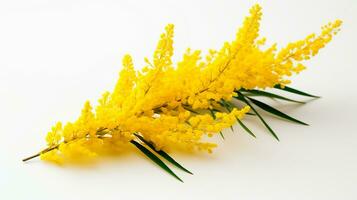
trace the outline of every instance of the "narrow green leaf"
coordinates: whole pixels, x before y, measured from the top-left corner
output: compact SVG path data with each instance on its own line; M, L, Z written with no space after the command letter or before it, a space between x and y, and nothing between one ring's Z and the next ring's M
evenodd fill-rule
M186 110L191 112L195 114L201 114L199 113L196 111L195 111L189 107L184 105L183 104L183 108Z
M260 90L256 90L252 89L254 90L245 90L243 91L251 94L252 94L256 96L262 96L272 98L279 99L292 102L304 104L305 102L295 100L284 97L276 94ZM246 96L248 96L247 94Z
M247 103L244 101L247 101L243 98L243 94L242 94L238 91L235 92L239 95L237 96L232 96L238 100L242 101L243 103Z
M238 96L236 97L234 97L242 101L248 105L258 117L269 131L272 135L277 141L280 141L278 137L275 133L265 121L262 117L249 102L250 101L246 100L243 94L239 92L237 92Z
M214 111L211 109L209 109L211 115L213 119L217 119L216 118Z
M233 104L231 104L223 99L221 99L221 102L219 102L221 106L225 107L228 112L231 112L232 110L233 105L235 107ZM230 126L231 131L234 132L233 126Z
M220 110L214 108L210 109L215 112L220 112Z
M288 115L266 104L262 102L252 98L248 97L249 100L256 105L262 109L270 113L280 117L296 123L304 125L309 125Z
M228 109L227 110L227 107L225 103L224 104L224 99L222 99L222 102L218 101L218 104L225 108L226 108L227 111L230 112L232 110ZM230 126L232 132L234 132L233 126ZM222 136L224 135L222 134L221 134Z
M154 154L149 150L147 149L139 143L133 140L131 140L131 143L134 145L143 153L154 162L163 169L178 180L182 182L184 181L178 177L169 167Z
M154 151L160 155L169 162L180 169L190 174L194 174L188 170L182 166L182 165L177 162L169 155L165 152L161 150L156 150L152 143L144 139L141 135L137 134L133 134L138 138Z
M215 119L216 119L215 111L214 111L211 109L209 109L210 113L214 120ZM225 139L225 138L222 132L220 130L220 134L223 140Z
M228 110L227 107L227 106L231 108L229 109L232 109L234 107L238 109L242 109L240 108L232 103L233 102L229 102L223 99L219 102L216 103L218 103L223 107L227 109L227 111L231 112L230 111L232 110ZM251 115L255 116L256 114L248 112L249 113L244 113L247 115Z
M221 101L217 101L218 104L225 108L225 106L223 102L223 100Z
M225 138L221 130L220 133L220 134L223 140L225 140Z
M252 136L255 138L256 138L255 134L246 126L245 125L240 119L236 117L236 118L238 122L246 132L247 132Z
M316 98L321 98L318 96L312 95L298 90L287 86L283 87L279 84L278 84L274 86L274 88L286 91L292 93L300 95L305 96Z
M236 119L238 122L246 132L255 138L256 138L255 134L253 134L253 133L248 127L244 125L242 121L237 117L236 118ZM230 111L231 111L233 106L235 106L232 103L228 102L223 99L222 98L222 103L227 110ZM233 127L232 130L233 132Z

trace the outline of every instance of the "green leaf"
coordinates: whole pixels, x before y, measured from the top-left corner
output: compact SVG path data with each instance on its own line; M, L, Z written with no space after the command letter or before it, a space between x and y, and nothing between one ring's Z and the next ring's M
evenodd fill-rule
M201 114L199 112L195 111L189 107L184 105L183 104L183 108L186 110L191 112L195 114Z
M216 119L215 111L211 109L209 109L211 115L214 120ZM220 130L220 134L223 140L225 139L225 138L222 132Z
M182 182L184 181L178 177L169 167L154 154L149 150L147 149L139 143L133 140L131 140L132 145L133 144L143 153L154 162L163 169L178 180Z
M246 132L247 132L252 136L255 138L256 138L255 134L246 126L245 125L240 119L236 117L236 118L238 122Z
M209 109L211 115L214 120L216 119L216 117L214 111L211 109Z
M243 94L239 92L237 92L238 96L234 98L241 100L249 106L262 122L266 128L267 128L274 138L278 141L280 141L278 137L275 133L265 121L262 117L249 102L250 101L246 100Z
M227 109L227 111L231 112L229 111L231 110L228 110L227 106L231 109L234 107L240 109L240 108L232 103L227 101L223 99L222 98L220 102L216 102L218 103L223 107ZM248 112L249 113L245 113L246 115L250 115L255 116L256 114Z
M236 118L238 122L246 132L255 138L256 138L255 134L253 134L253 133L248 127L244 125L242 121L237 117ZM230 111L231 111L233 106L235 106L232 103L228 102L223 99L222 100L221 99L222 103L227 110Z
M222 112L219 110L214 108L210 109L215 112Z
M233 126L230 126L231 131L234 132Z
M156 150L152 143L144 139L141 135L137 134L133 134L138 138L154 151L160 155L169 162L180 169L188 173L193 175L193 173L188 170L182 166L182 165L177 162L170 156L165 152L161 150Z
M220 133L220 134L223 140L225 140L225 138L221 130Z
M248 97L249 100L256 105L262 109L270 113L280 117L296 123L304 125L309 125L288 115L266 104L262 102L252 98Z
M260 90L256 90L252 89L254 90L243 90L243 92L245 92L258 96L262 96L272 98L279 99L292 102L304 104L305 102L295 100L284 97L279 95L264 91ZM246 96L248 96L247 94Z
M219 102L220 105L226 108L227 111L229 112L233 111L232 110L233 105L235 107L233 104L231 104L223 99L221 99L221 102ZM233 126L230 126L231 131L234 132Z
M300 95L305 96L316 98L321 98L318 96L312 95L298 90L287 86L283 87L279 84L278 84L274 86L274 88L286 91L292 93Z

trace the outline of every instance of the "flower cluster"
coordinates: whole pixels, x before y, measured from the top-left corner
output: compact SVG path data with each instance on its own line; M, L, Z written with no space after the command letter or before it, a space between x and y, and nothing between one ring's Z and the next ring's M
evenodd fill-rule
M319 35L312 34L302 40L288 44L285 48L278 50L276 44L264 47L265 38L259 38L259 30L262 13L260 5L256 5L251 8L249 16L245 18L243 25L238 31L233 41L224 43L220 50L209 50L208 55L202 56L199 50L187 49L181 61L175 65L172 61L174 28L172 24L167 25L158 43L152 59L145 58L145 65L140 72L135 70L130 55L125 55L123 59L123 67L120 73L115 89L111 92L105 92L94 110L89 102L86 102L79 118L74 122L69 122L65 124L57 123L48 134L46 138L49 147L40 153L42 159L58 162L62 162L69 159L96 155L106 150L114 150L133 141L148 142L153 146L155 151L167 151L171 149L202 150L210 152L217 145L202 140L206 136L210 137L237 122L242 124L241 119L251 109L251 105L241 106L234 104L233 99L246 100L239 91L256 91L274 87L278 85L282 88L290 82L288 77L306 68L301 61L310 59L314 55L330 41L333 35L337 33L341 24L338 20L323 27Z

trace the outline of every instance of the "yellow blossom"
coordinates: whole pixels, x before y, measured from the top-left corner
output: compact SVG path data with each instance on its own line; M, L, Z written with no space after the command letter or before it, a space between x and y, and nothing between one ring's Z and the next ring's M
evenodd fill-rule
M251 8L249 16L245 18L242 26L238 30L233 41L225 42L219 50L210 49L207 55L202 55L200 50L187 49L182 58L177 64L172 63L174 27L172 24L167 25L164 32L161 36L153 55L152 59L145 58L145 65L140 72L135 70L131 56L125 55L122 62L123 66L113 92L105 92L93 111L91 104L86 102L80 116L76 121L66 123L62 129L62 123L57 123L48 134L46 138L49 147L54 147L54 150L40 154L42 159L56 162L79 157L92 157L102 152L103 148L115 150L117 146L123 146L136 138L134 134L139 134L152 143L157 150L163 149L167 150L176 149L212 151L216 144L204 141L205 136L212 136L224 129L233 125L249 111L249 106L227 110L221 105L222 101L230 102L236 90L243 88L248 89L269 88L277 84L286 85L291 81L286 78L307 68L301 61L310 59L314 55L330 41L333 35L337 33L342 22L338 20L323 27L319 35L311 34L304 39L290 44L278 51L276 44L264 48L266 38L259 38L259 32L262 10L258 4Z
M62 124L63 123L59 122L54 126L53 126L51 131L47 133L46 139L48 146L52 146L57 145L60 141L62 137Z

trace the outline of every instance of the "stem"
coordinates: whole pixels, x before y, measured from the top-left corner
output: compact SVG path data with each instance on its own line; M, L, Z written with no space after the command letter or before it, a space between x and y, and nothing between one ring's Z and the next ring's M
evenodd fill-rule
M36 154L23 159L22 161L25 162L32 159L37 157L44 153L46 153L53 150L58 148L59 145L58 145L48 148L45 149Z
M40 153L38 153L36 154L23 159L22 161L25 162L32 159L37 157L40 156Z
M23 159L22 161L25 162L32 159L37 157L44 153L46 153L53 150L58 148L59 146L59 144L51 147L49 147L47 148L34 155L28 157ZM103 134L102 136L102 131L106 130L106 128L99 128L97 131L96 136L97 134L98 138L103 138L104 136ZM65 141L62 143L66 143L71 142L79 138L76 138L70 141ZM87 134L85 137L86 137L89 135Z

